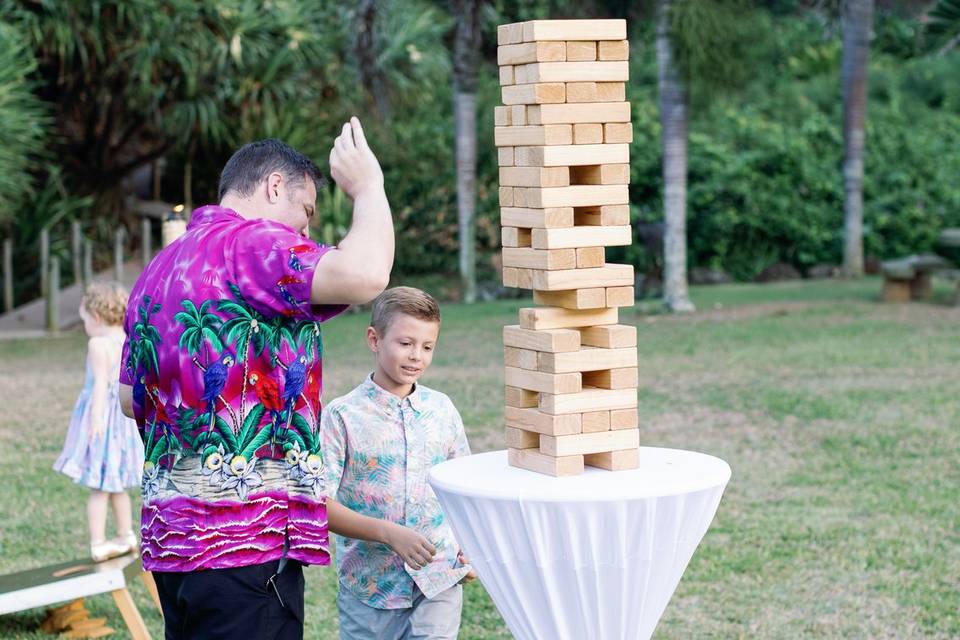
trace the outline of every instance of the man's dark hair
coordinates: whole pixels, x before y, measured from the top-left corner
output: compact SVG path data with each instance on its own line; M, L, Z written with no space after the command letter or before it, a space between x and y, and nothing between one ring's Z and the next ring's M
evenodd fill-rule
M262 181L272 172L278 172L293 186L303 184L305 176L310 176L316 183L322 183L321 173L314 162L288 145L276 139L270 138L249 143L237 150L226 163L221 173L218 192L218 198L221 202L227 192L233 191L244 197L250 197Z

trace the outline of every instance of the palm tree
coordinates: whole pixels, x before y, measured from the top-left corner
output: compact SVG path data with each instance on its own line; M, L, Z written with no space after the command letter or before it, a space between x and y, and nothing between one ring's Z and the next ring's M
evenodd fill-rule
M220 320L217 315L207 311L213 301L204 301L198 309L191 300L185 300L180 304L185 310L175 314L174 319L184 325L184 329L179 341L180 348L184 348L192 355L196 355L208 342L214 349L218 354L223 349L223 345L218 334ZM210 359L209 352L206 359Z
M147 369L152 371L155 375L159 376L159 368L156 347L162 340L158 330L150 324L150 316L161 309L161 304L151 304L151 296L144 296L141 304L137 307L139 319L133 326L134 339L132 340L127 363L129 370L135 373L141 364Z
M929 14L929 29L932 34L947 38L945 42L938 51L938 55L944 55L960 45L960 0L940 0Z
M265 322L265 318L249 306L236 285L232 283L227 284L235 300L223 300L218 303L217 309L232 316L220 326L220 336L228 343L237 345L236 353L243 366L243 376L239 420L243 422L245 414L245 403L247 380L249 373L249 346L253 344L255 356L260 356L265 346L265 333L261 329Z
M688 293L686 266L686 192L687 170L687 93L676 68L670 38L670 18L671 0L660 0L658 5L656 41L663 153L664 206L666 229L664 243L664 302L667 308L674 312L690 312L695 310Z
M843 267L845 275L852 278L861 277L864 271L863 244L863 203L864 147L869 44L871 36L874 0L846 0L843 9L843 60L842 65L844 156L844 189L845 195L844 218L844 246Z

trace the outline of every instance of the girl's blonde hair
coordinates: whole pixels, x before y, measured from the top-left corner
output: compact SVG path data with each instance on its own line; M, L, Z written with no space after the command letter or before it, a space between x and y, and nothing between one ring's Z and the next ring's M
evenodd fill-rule
M80 303L86 311L104 324L115 326L122 325L124 318L128 301L129 293L121 284L114 282L93 282L88 285Z

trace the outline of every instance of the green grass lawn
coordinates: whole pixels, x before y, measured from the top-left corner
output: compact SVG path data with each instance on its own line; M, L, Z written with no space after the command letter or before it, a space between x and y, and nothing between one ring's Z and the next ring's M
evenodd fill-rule
M620 321L639 325L641 439L643 444L694 449L728 460L734 472L712 527L691 562L657 630L657 638L950 638L960 634L960 310L936 304L879 305L877 279L853 283L829 281L768 285L733 285L694 289L692 297L702 311L687 318L622 312ZM75 334L44 341L0 342L0 388L5 410L0 426L0 573L84 556L85 550L84 491L50 470L83 376L83 336ZM446 305L439 351L423 382L449 394L461 410L474 452L502 448L502 325L514 323L521 300L471 306ZM325 333L327 398L349 391L372 366L362 337L367 316L354 313L330 322ZM307 638L336 638L335 573L330 569L307 569ZM467 588L461 638L510 638L481 584ZM0 638L47 638L35 629L43 610L0 617ZM112 627L123 626L109 595L88 599L92 614L109 616ZM161 637L161 621L138 584L134 593L155 637Z

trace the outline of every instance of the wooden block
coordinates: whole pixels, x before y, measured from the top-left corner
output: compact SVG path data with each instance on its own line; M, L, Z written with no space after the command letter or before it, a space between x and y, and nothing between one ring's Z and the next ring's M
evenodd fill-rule
M582 347L580 351L563 353L539 353L537 370L548 373L587 372L604 373L612 369L618 371L622 368L632 367L635 373L638 360L636 347L613 349ZM585 381L589 375L592 381L595 375L591 373L584 376ZM600 387L600 385L584 382L589 386ZM601 388L611 388L605 386Z
M576 250L572 249L546 250L541 250L529 248L514 248L505 246L502 251L503 266L520 268L553 270L558 269L577 269L576 256Z
M574 248L596 246L609 246L628 245L632 243L632 228L628 225L614 227L600 226L572 227L557 229L532 229L532 240L534 248Z
M631 123L606 123L604 126L604 143L630 143L633 139L633 131Z
M630 180L630 164L603 164L601 165L590 165L570 167L570 180L572 185L627 185ZM574 139L576 143L576 127L598 127L598 133L602 136L600 125L590 124L574 125Z
M532 391L555 394L572 394L582 391L581 373L552 374L526 370L515 367L505 367L505 381L507 385Z
M515 66L516 83L589 82L626 82L629 77L629 66L627 61L613 61L611 62L553 62L535 63Z
M627 307L635 305L635 296L634 287L629 286L623 287L611 287L606 289L606 307Z
M548 456L535 449L518 449L510 448L508 452L508 463L512 466L543 474L559 477L579 475L583 473L583 463L584 457L580 455L561 457Z
M612 430L638 428L638 413L636 408L622 409L610 411L610 421Z
M586 248L576 248L576 264L578 269L603 267L605 264L605 251L604 247L586 247ZM615 306L607 304L606 306Z
M504 347L504 361L505 365L529 370L537 370L539 359L537 351L512 347Z
M512 227L503 227L501 233L501 247L531 247L531 229ZM515 267L518 265L504 265L508 267Z
M565 85L561 83L541 83L537 84L525 84L504 86L501 90L502 102L506 105L563 103L565 99Z
M508 448L519 449L539 449L539 433L524 430L508 426L505 429L505 443Z
M507 386L505 390L505 405L509 407L522 408L534 408L538 406L539 396L537 392L527 390L514 387Z
M619 431L607 431L559 436L540 435L540 451L548 455L560 456L597 453L614 450L621 450L639 447L639 430L623 430Z
M557 270L550 271L542 270L535 270L530 272L531 288L544 291L554 291L572 289L623 286L630 286L634 281L633 265L608 264L603 267L591 269Z
M512 196L512 200L517 207L538 208L589 206L597 206L609 204L623 204L629 202L629 191L626 184L616 184L614 185L580 185L561 187L515 187Z
M616 60L621 61L628 60L629 54L629 44L627 40L621 40L617 41L603 41L598 43L597 56L599 60L610 61Z
M568 41L566 44L566 60L572 62L597 61L597 43L593 41Z
M501 66L499 69L499 81L501 86L514 85L515 83L515 75L513 66Z
M595 453L584 456L584 461L587 465L612 471L618 471L635 469L639 467L639 448L633 448L625 450L602 452Z
M630 103L623 102L549 104L536 104L529 102L532 106L527 107L527 123L533 125L539 124L586 123L622 123L630 121Z
M510 208L501 208L500 225L533 228L564 228L573 226L574 216L574 209L570 207L549 208L543 209L519 208L514 207Z
M601 432L610 430L610 411L596 411L594 412L586 412L581 415L581 428L583 433L590 433ZM552 434L555 435L562 435L560 434Z
M549 435L567 435L581 433L581 414L552 415L543 413L537 409L505 407L505 422L508 426ZM536 446L540 446L538 441Z
M573 144L598 144L603 142L603 133L602 126L597 123L578 123L573 126ZM610 166L608 165L600 165L603 166Z
M581 330L581 343L584 345L610 349L633 347L637 347L637 330L635 326L629 325L608 325L588 328Z
M624 368L613 368L605 370L584 372L584 384L594 387L608 389L636 389L638 386L638 368L635 366L628 366ZM635 347L631 347L626 350L635 352Z
M507 126L511 124L511 111L512 107L502 106L496 106L494 110L495 122L495 126Z
M598 101L597 82L577 82L575 83L567 83L566 88L566 99L567 103L590 103Z
M522 328L518 325L506 325L503 330L503 344L508 346L552 353L572 351L578 351L580 347L580 331L567 329L559 329L540 331L533 331Z
M501 207L506 206L513 206L514 200L514 188L510 187L499 187L499 204Z
M545 413L556 414L562 414L581 413L604 410L629 409L637 407L637 389L613 390L585 388L580 393L557 394L541 393L539 409Z
M573 143L572 125L565 124L558 125L516 126L495 127L495 146L499 147L508 146L557 145L569 145Z
M519 287L518 270L514 268L502 268L502 279L504 287Z
M618 310L605 308L597 309L568 309L560 307L530 307L519 309L520 327L532 330L570 328L614 324L618 323Z
M521 105L512 105L506 108L510 110L510 125L523 126L527 125L526 113L527 111L527 105L519 104Z
M602 144L586 145L574 145L539 146L519 146L514 148L514 157L516 166L572 166L602 164L621 164L629 162L629 145L625 144L614 145Z
M566 46L564 42L531 42L519 44L499 46L497 50L498 65L514 65L538 62L562 62L566 60Z
M578 41L621 40L626 39L626 21L621 19L587 20L536 20L523 22L523 41L527 42L547 40L574 40Z
M533 299L536 304L569 309L591 309L602 308L606 306L606 289L600 288L588 288L563 291L533 291Z
M514 149L511 147L502 147L497 149L498 155L498 165L502 167L507 166L514 166Z
M526 187L561 187L570 185L570 167L505 167L499 169L499 184L503 186Z
M518 288L529 289L533 289L533 274L537 272L536 270L522 268L517 270L518 272Z
M524 22L502 25L498 25L497 34L498 45L506 45L520 43L524 41Z
M625 102L625 88L626 84L622 82L601 82L597 84L597 102Z
M598 207L582 207L574 209L574 224L577 226L622 226L630 224L630 212L629 205L605 205Z

